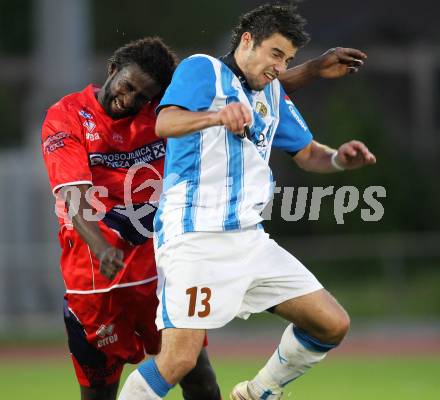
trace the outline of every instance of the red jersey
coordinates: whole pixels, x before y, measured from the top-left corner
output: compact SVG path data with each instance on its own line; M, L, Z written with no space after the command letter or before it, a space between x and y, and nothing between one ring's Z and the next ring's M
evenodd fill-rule
M152 222L161 188L165 150L165 141L157 138L154 131L156 119L155 112L156 102L147 103L135 116L114 120L107 115L95 96L99 88L90 85L81 92L71 94L63 98L49 109L42 128L42 151L52 189L55 195L61 187L83 184L90 184L99 191L95 196L94 206L102 213L99 225L104 236L111 245L124 249L126 266L111 282L99 273L99 263L91 253L86 255L73 243L80 238L72 229L71 223L64 213L64 201L57 197L57 207L60 225L60 240L63 250L61 267L68 292L88 292L92 293L106 291L114 287L129 286L151 280L156 274L152 249L152 241L147 233L152 233ZM138 260L140 254L152 260Z

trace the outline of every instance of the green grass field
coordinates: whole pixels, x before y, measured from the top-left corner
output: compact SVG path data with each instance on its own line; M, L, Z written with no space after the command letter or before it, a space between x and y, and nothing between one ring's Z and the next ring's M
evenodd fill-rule
M430 358L403 357L399 358L346 358L336 357L328 359L297 381L287 387L284 398L298 400L412 400L440 400L440 360L439 356ZM68 400L79 400L79 393L69 361L8 360L3 358L0 363L1 398L11 400L20 400L24 399L41 400L57 399ZM253 375L261 365L261 361L255 360L232 359L215 361L214 364L222 390L223 396L226 400L229 391L235 383ZM167 398L171 400L181 399L180 390L175 388Z

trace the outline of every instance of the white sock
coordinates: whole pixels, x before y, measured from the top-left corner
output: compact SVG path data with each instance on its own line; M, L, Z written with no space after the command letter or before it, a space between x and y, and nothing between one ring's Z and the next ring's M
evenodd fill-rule
M293 332L293 324L289 324L282 336L280 343L278 347L266 364L250 382L248 388L252 396L256 399L263 398L269 400L280 399L284 386L288 383L296 379L302 375L315 364L319 362L328 354L324 352L314 352L307 349L298 341Z
M129 375L125 382L119 395L118 400L158 400L163 399L157 395L149 385L144 378L137 369Z

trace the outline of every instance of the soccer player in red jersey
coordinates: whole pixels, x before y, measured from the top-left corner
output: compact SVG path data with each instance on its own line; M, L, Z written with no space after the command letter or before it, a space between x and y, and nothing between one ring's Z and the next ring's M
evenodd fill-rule
M157 332L154 322L157 305L156 290L156 273L152 241L150 233L164 165L165 143L154 135L155 109L161 94L169 83L176 64L174 56L159 38L146 38L131 43L117 50L108 62L108 79L101 88L90 85L80 92L67 95L49 109L42 128L42 148L52 190L56 197L60 225L59 238L62 250L61 269L66 288L64 307L64 317L72 359L80 386L82 399L114 400L124 363L139 363L146 353L158 353L161 335ZM203 351L195 369L181 385L185 399L220 399L220 393L205 351Z
M64 303L64 317L70 350L83 400L115 400L121 372L125 363L139 363L147 353L156 354L160 346L160 336L154 322L158 301L156 297L157 278L152 241L152 221L161 189L161 178L164 166L165 142L154 134L156 118L155 110L161 95L169 84L176 65L175 56L159 38L144 38L119 48L108 61L108 79L101 88L90 85L80 92L67 95L49 109L42 128L42 150L52 190L57 200L56 207L60 225L59 238L62 250L61 269L66 288ZM291 91L319 77L334 78L356 71L362 65L363 53L350 49L333 49L327 53L287 72L283 80L287 91ZM200 354L196 367L180 382L184 398L195 400L220 400L220 392L205 349Z

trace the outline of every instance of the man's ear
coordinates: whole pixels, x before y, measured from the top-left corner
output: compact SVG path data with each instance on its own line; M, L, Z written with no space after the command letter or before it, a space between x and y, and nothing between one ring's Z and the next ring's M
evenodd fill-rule
M253 38L250 32L244 32L241 37L241 43L243 44L245 48L250 48L248 47L252 46Z

